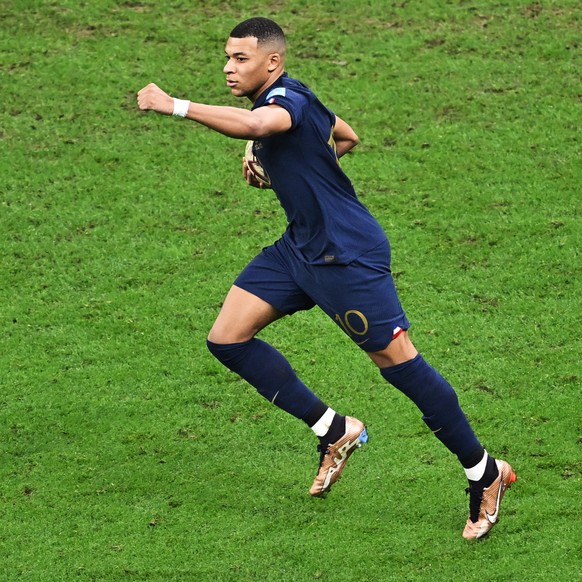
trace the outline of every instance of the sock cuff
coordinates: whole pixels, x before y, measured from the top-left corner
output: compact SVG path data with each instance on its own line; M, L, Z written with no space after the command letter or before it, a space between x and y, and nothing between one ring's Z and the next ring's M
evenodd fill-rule
M488 454L486 450L484 450L484 453L480 461L475 465L471 467L465 467L464 469L468 480L473 481L479 481L483 476L485 472L487 464L488 458Z
M325 412L321 417L311 428L317 437L321 437L325 436L328 432L335 416L335 412L332 408L328 408Z
M320 400L317 400L307 413L303 416L302 420L311 428L325 415L329 408L325 403ZM333 420L333 414L332 417Z
M208 348L212 353L219 352L226 352L230 350L239 348L247 345L252 342L254 338L244 342L235 343L221 344L215 343L207 339L206 342Z
M390 379L401 374L406 373L410 369L415 368L424 361L422 356L419 352L415 357L400 364L383 368L380 369L380 372L383 377L390 382Z

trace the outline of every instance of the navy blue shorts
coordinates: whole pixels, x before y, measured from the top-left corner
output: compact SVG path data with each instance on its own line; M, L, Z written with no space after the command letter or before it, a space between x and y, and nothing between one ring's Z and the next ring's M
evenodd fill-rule
M235 285L259 297L283 313L288 314L318 306L359 346L368 353L383 350L400 331L408 329L410 325L399 300L390 269L390 248L388 240L347 265L312 265L298 259L292 250L288 248L284 239L280 239L273 245L266 248L250 262L235 281Z

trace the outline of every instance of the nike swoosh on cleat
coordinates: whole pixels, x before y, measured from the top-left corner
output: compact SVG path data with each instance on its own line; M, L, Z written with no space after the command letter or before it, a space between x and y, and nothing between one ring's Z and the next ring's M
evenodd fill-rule
M485 512L487 520L492 524L495 524L498 518L499 511L500 505L501 497L505 489L505 485L503 479L503 474L500 474L500 480L501 480L497 496L495 510L493 514L489 514L489 512Z

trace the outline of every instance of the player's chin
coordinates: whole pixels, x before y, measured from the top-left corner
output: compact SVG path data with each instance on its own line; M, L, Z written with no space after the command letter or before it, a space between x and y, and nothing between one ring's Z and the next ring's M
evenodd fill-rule
M235 86L234 87L230 87L231 93L233 96L238 97L244 97L248 94L245 91Z

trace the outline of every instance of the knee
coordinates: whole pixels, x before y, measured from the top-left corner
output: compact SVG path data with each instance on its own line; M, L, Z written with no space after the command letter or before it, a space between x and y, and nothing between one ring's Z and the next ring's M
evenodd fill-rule
M227 343L217 342L212 341L209 337L206 342L207 348L213 356L220 360L224 357L224 354L230 351L231 344Z
M207 341L208 341L217 345L222 345L240 343L248 341L254 337L254 331L239 330L234 326L230 326L224 325L217 321L213 326L208 334Z
M368 352L368 355L377 366L381 369L387 368L402 364L415 358L418 352L410 339L407 331L405 330L397 337L391 341L385 349L377 352Z
M232 342L225 331L215 324L211 329L208 335L207 340L207 344L211 352L210 344L215 345L222 345L227 344Z
M210 340L210 335L209 337L206 341L206 344L207 348L210 352L212 354L216 357L220 346L222 344L216 343Z
M230 368L244 358L248 350L250 342L230 343L222 343L214 342L207 338L207 347L214 357L220 361L221 363Z

